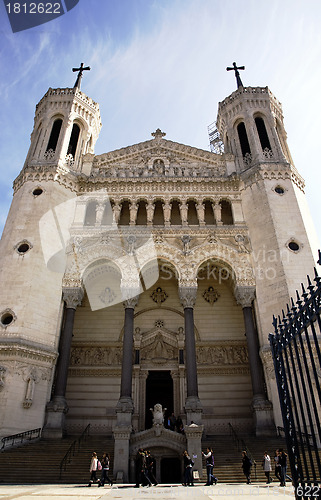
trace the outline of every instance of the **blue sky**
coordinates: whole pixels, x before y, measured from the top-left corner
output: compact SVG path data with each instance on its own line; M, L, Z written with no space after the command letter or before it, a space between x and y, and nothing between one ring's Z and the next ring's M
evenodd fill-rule
M319 216L320 180L321 40L321 2L317 0L174 0L80 0L77 6L64 16L41 26L13 34L6 16L4 4L0 2L0 63L1 67L0 90L0 120L1 124L0 145L0 233L6 219L12 196L12 182L22 168L28 149L36 104L50 87L72 87L76 78L70 69L83 62L92 68L84 77L81 89L100 104L103 126L94 152L98 154L149 139L151 133L159 127L166 132L168 139L208 150L207 125L215 121L218 103L236 89L234 74L224 69L234 61L247 67L242 76L244 86L267 86L282 103L289 145L295 165L306 181L306 194L320 241L321 237L321 221Z

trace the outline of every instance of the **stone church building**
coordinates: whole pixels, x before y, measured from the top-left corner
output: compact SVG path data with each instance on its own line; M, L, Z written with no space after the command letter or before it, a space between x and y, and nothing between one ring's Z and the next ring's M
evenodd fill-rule
M306 229L311 225L305 199L303 180L294 165L287 144L281 104L267 87L239 87L219 104L215 131L211 132L212 146L211 152L175 142L158 129L140 143L96 156L93 150L101 128L99 105L80 90L79 80L73 88L50 88L37 105L30 147L24 166L14 182L14 196L1 241L0 338L0 423L1 437L40 427L44 436L59 438L65 433L79 435L89 423L93 434L114 436L114 476L126 482L130 477L129 471L138 447L150 448L156 457L180 457L185 448L196 455L196 468L201 468L201 437L229 433L229 423L241 434L271 435L282 422L268 339L273 314L278 315L315 264L316 252ZM173 413L182 418L186 431L184 435L153 423L153 405L161 403L165 421Z

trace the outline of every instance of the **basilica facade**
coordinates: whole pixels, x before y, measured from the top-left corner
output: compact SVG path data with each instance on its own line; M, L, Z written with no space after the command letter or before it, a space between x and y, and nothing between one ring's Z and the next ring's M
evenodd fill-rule
M187 449L199 456L196 466L201 469L200 447L203 436L229 433L229 423L240 433L272 434L282 422L268 338L273 316L280 313L315 264L316 248L309 238L309 216L304 196L304 181L294 166L287 144L281 104L267 87L240 87L218 105L216 153L171 141L159 128L141 143L96 156L93 149L101 128L99 105L76 87L49 90L37 105L30 148L23 168L14 183L14 197L1 241L0 342L0 427L2 436L41 427L44 436L58 438L65 433L78 434L90 423L91 433L115 437L114 476L128 482L130 460L141 446L172 457ZM186 434L174 433L153 421L154 405L161 404L165 424L170 414L182 417Z

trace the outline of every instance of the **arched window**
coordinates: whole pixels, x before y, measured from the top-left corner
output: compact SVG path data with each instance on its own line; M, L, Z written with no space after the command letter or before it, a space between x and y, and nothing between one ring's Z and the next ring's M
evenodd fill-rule
M129 201L126 200L121 203L121 211L119 221L119 225L129 225L130 219L129 205Z
M188 225L198 225L198 218L196 208L196 204L194 200L189 200L188 203Z
M268 136L263 118L259 117L256 117L255 120L256 126L260 141L263 152L266 148L270 150L271 150L271 147L270 142Z
M77 145L80 132L80 130L79 126L75 123L74 122L71 134L68 148L67 153L67 155L71 154L73 157L74 159L76 153Z
M138 225L147 225L147 221L146 202L142 200L138 202L138 208L137 212L136 223Z
M53 124L50 136L46 150L47 151L51 150L55 152L57 145L62 125L62 119L56 119Z
M233 219L232 210L230 202L226 200L222 200L220 203L221 207L221 219L224 225L233 225Z
M251 154L250 146L249 143L245 126L244 122L241 122L237 127L238 134L242 152L243 157L247 154Z
M155 203L155 208L153 221L153 225L164 225L164 221L163 204L161 200L157 200Z
M107 202L105 205L103 213L102 220L101 224L111 226L113 223L113 213L112 206L110 202Z
M181 225L182 223L179 206L179 202L176 200L172 200L171 202L172 206L171 213L171 225Z
M84 224L87 226L94 226L96 221L96 211L97 203L96 201L92 201L88 203L86 210L85 219Z
M205 200L204 204L205 208L205 224L208 225L213 225L215 224L215 220L214 215L212 203L210 200Z

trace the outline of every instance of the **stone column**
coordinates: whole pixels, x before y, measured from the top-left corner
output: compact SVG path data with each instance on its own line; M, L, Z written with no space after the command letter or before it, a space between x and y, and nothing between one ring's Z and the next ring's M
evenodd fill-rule
M63 327L61 333L59 347L59 353L55 375L55 384L52 399L48 404L46 410L46 422L43 433L43 436L47 438L60 438L64 435L65 419L65 415L69 409L65 398L72 338L75 312L78 305L80 305L84 294L83 289L77 287L75 288L67 288L63 289L63 299L65 302L65 315Z
M129 211L130 213L130 226L134 225L136 224L136 220L138 208L138 204L137 204L134 202L133 201L130 205Z
M222 218L221 220L221 215L222 209L220 203L217 201L214 202L212 206L213 206L213 209L215 220L216 225L223 225Z
M187 226L188 212L188 207L185 201L182 201L179 206L182 223L182 226Z
M116 412L117 418L113 433L115 441L114 454L114 468L113 472L117 483L129 482L129 447L130 437L132 430L132 416L134 408L132 397L132 381L133 359L134 314L134 309L138 301L138 296L132 296L124 301L125 315L124 327L122 364L121 381L120 397L116 407Z
M252 305L255 295L255 287L235 287L235 296L238 304L242 305L247 344L249 361L253 395L252 406L255 423L256 435L269 435L275 432L275 426L273 421L272 408L271 402L267 399L265 391L265 385L263 368L259 352L259 341L254 322Z
M205 207L203 203L204 202L200 202L196 204L197 215L198 217L200 227L206 226L205 225Z
M147 207L146 205L147 221L147 225L149 226L153 224L153 220L155 208L154 202L148 202Z
M96 219L95 226L100 226L102 222L103 215L105 206L103 202L101 202L97 204L96 209Z
M197 424L201 424L202 414L202 406L198 396L197 368L196 359L196 352L194 328L194 319L193 310L195 303L197 291L197 287L180 287L179 292L180 300L184 308L185 352L186 357L185 362L186 370L187 396L185 404L185 408L187 416L187 423L190 424L192 420Z
M171 223L171 214L172 204L167 201L165 201L165 203L163 206L164 219L164 223L165 227L169 227Z
M199 425L191 424L193 425L188 425L184 427L186 437L187 441L187 450L189 455L192 459L194 461L194 465L193 470L198 470L200 479L204 478L203 477L202 454L201 441L204 428L204 425Z
M112 208L113 212L114 220L116 224L119 222L120 215L121 211L121 207L119 203L115 203Z

